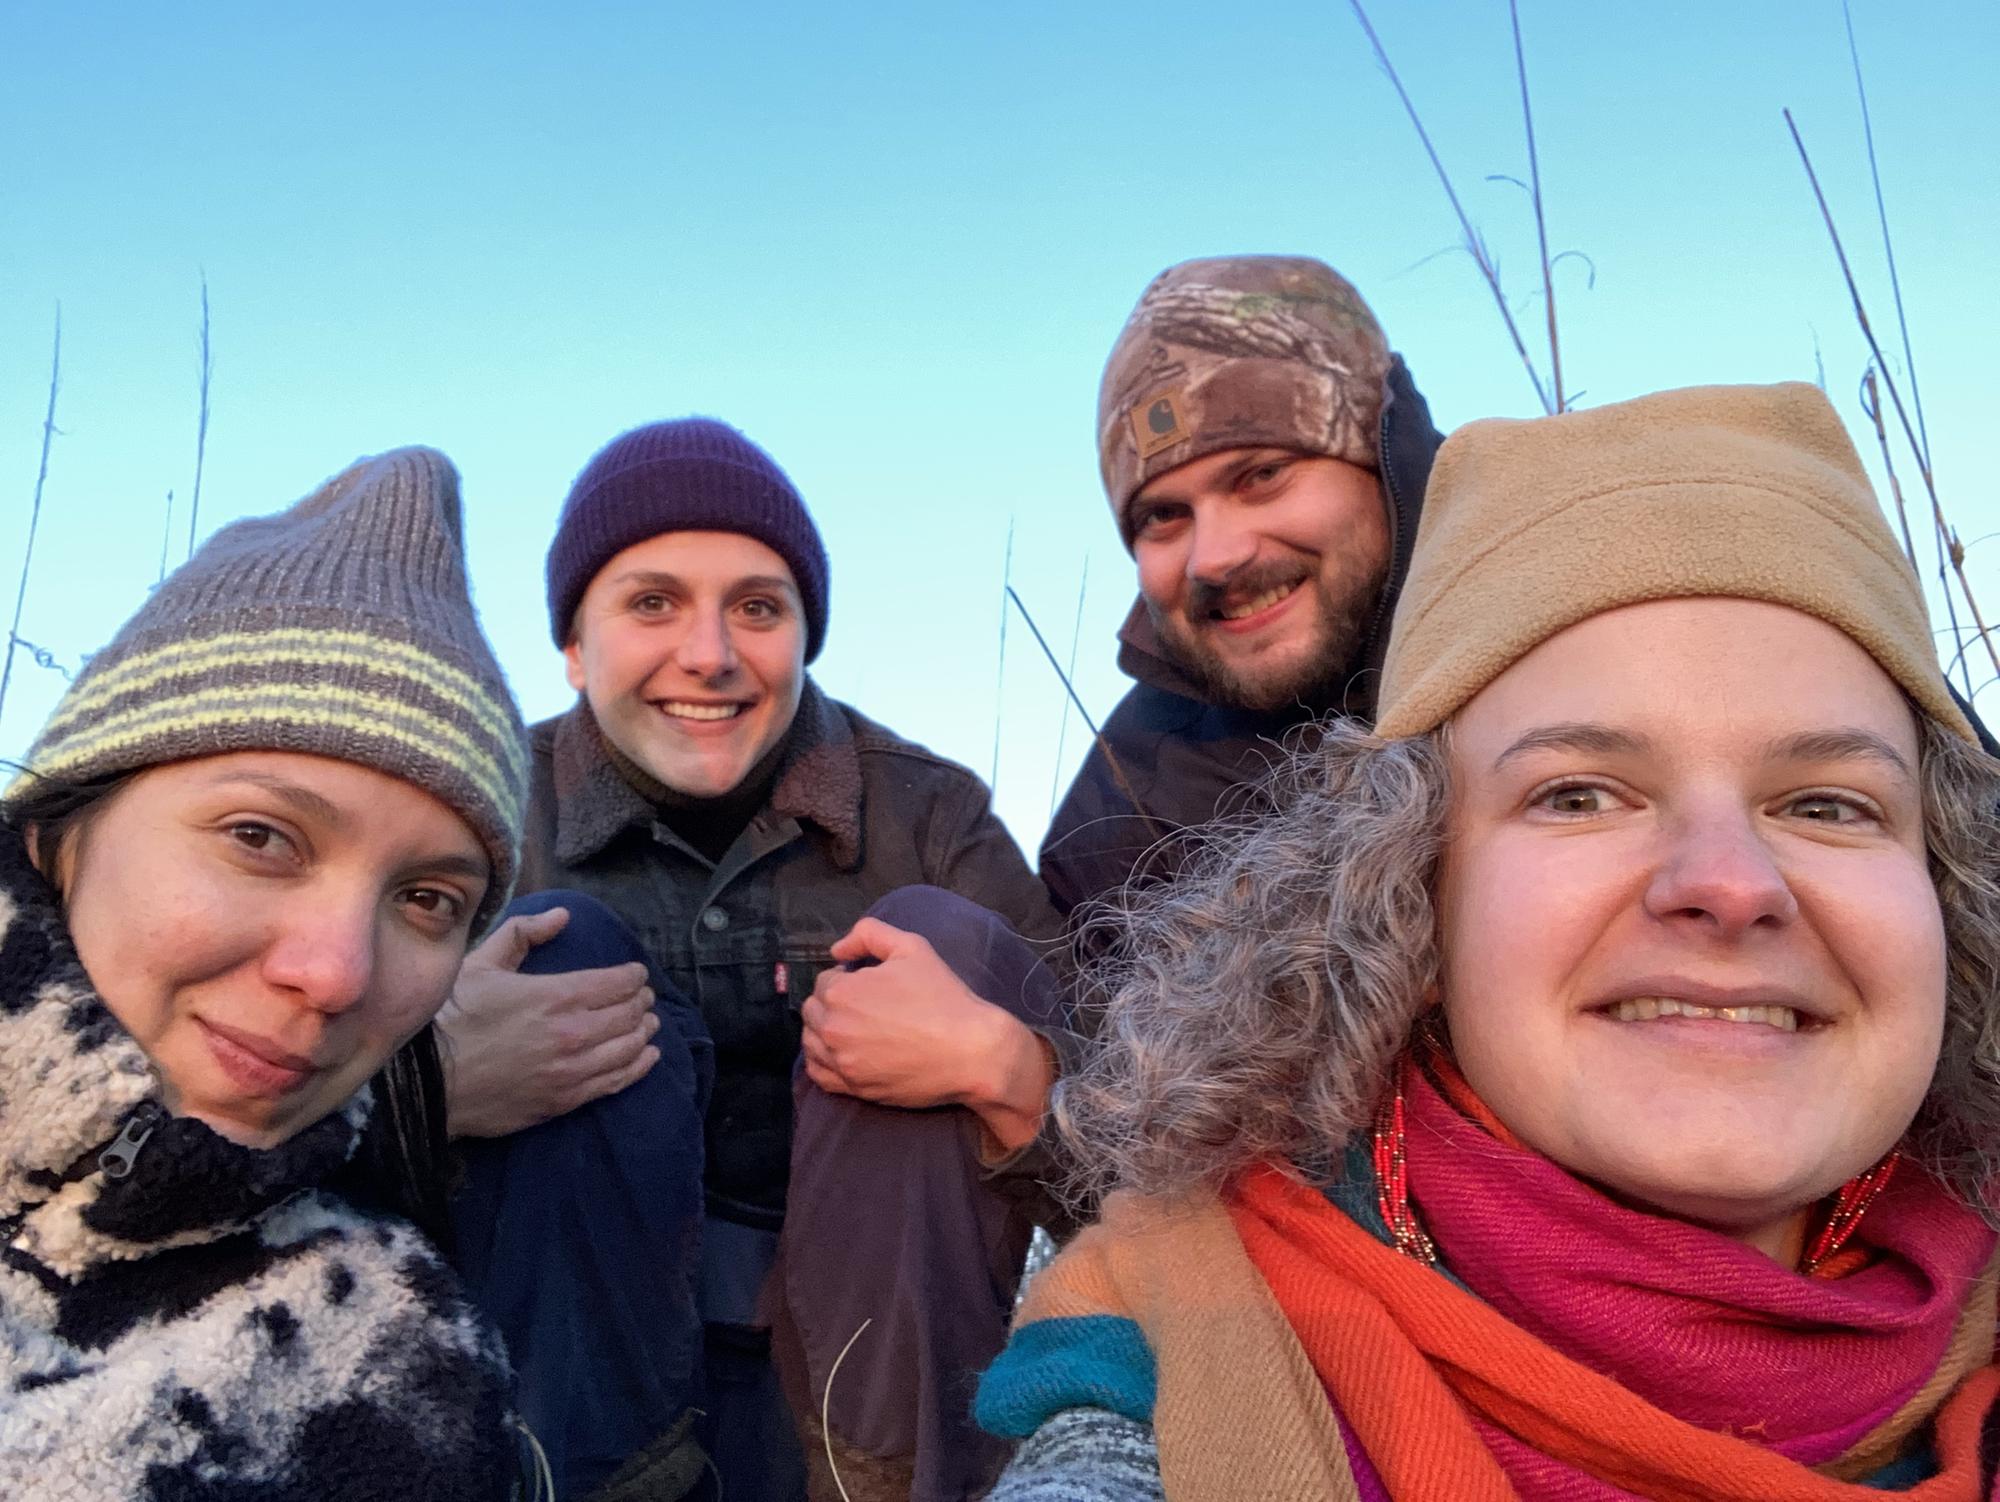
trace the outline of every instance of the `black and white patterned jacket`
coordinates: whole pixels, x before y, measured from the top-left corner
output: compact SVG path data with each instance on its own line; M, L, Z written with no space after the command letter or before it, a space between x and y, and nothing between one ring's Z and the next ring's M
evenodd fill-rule
M497 1339L479 1324L437 1252L407 1223L362 1211L319 1187L353 1152L369 1105L364 1095L274 1150L251 1151L159 1106L159 1081L144 1053L99 1000L74 954L56 897L29 865L18 836L0 828L0 1496L82 1502L243 1502L507 1499L520 1472L510 1419L508 1369Z

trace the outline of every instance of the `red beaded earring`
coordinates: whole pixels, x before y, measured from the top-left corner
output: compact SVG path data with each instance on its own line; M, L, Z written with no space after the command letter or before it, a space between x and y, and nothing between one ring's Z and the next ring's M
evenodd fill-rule
M1399 1063L1394 1092L1379 1108L1373 1132L1373 1160L1377 1181L1378 1208L1397 1250L1425 1264L1435 1264L1437 1257L1435 1246L1416 1218L1409 1200L1403 1088Z
M1829 1219L1814 1241L1803 1262L1802 1271L1809 1275L1817 1274L1849 1241L1866 1212L1890 1180L1901 1158L1901 1151L1892 1152L1874 1167L1844 1184L1838 1192Z

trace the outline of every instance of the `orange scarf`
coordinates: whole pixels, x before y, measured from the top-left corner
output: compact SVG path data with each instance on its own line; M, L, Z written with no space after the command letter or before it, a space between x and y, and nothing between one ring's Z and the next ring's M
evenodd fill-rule
M1249 1258L1266 1281L1326 1389L1396 1502L1518 1502L1522 1476L1533 1477L1530 1495L1574 1502L1632 1494L1662 1502L1859 1502L1884 1494L1836 1476L1866 1474L1838 1461L1816 1470L1759 1443L1677 1419L1624 1385L1564 1355L1434 1269L1396 1252L1314 1190L1267 1166L1245 1175L1230 1198L1229 1212ZM2000 1390L2000 1368L1993 1367L1994 1285L1990 1268L1965 1300L1939 1370L1879 1429L1897 1442L1928 1422L1940 1473L1901 1494L1917 1502L1980 1502L1991 1482L1981 1478L1980 1435ZM1871 1433L1849 1452L1885 1460L1883 1433ZM1487 1136L1485 1158L1502 1161L1516 1153Z

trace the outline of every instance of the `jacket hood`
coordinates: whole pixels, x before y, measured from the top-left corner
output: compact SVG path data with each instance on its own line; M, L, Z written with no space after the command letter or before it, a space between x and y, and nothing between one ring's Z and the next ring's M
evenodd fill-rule
M1386 378L1378 446L1380 457L1378 482L1390 530L1390 561L1386 583L1372 614L1341 709L1351 713L1372 714L1375 688L1396 601L1406 579L1431 466L1444 437L1433 424L1427 404L1400 355L1394 355ZM1171 660L1141 597L1136 599L1119 633L1118 667L1138 682L1187 699L1205 703L1202 689Z

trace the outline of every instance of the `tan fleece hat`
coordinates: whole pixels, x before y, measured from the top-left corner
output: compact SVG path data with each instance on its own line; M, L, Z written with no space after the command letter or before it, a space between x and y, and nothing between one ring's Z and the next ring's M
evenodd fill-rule
M1606 407L1532 420L1485 419L1457 430L1438 453L1384 665L1376 730L1388 739L1434 730L1517 659L1570 625L1619 606L1668 598L1729 596L1790 606L1836 626L1865 648L1931 717L1976 745L1976 734L1946 688L1918 580L1889 530L1850 438L1824 393L1808 383L1677 389Z

